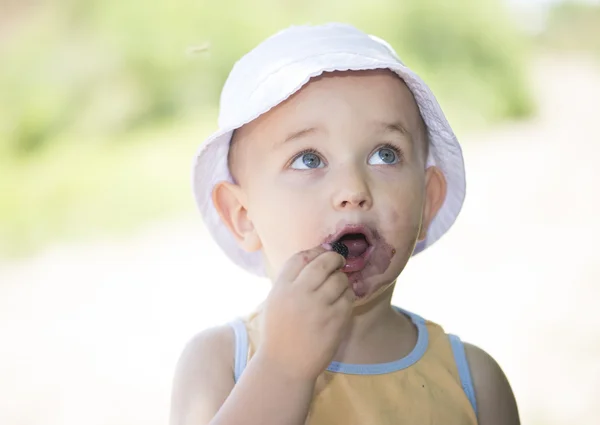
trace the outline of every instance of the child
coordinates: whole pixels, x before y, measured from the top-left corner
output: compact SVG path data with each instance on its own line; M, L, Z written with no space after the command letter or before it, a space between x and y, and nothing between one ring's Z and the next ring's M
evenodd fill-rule
M461 208L465 194L464 166L460 147L431 90L411 71L405 67L388 44L345 24L293 27L269 38L236 63L222 91L219 130L201 146L194 168L194 194L211 234L235 263L251 272L269 277L274 285L263 306L248 318L198 334L182 354L174 382L171 419L173 425L236 424L318 425L451 424L513 425L519 423L515 400L507 380L496 362L485 352L443 332L442 327L390 304L395 283L410 257L434 243L451 227Z

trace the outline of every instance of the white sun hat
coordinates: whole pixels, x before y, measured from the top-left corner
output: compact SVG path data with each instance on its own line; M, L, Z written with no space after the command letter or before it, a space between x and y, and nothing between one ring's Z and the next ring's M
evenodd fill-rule
M286 29L268 38L238 61L234 66L224 86L221 96L218 122L219 130L214 133L199 147L193 167L193 188L196 202L209 231L218 244L235 263L250 272L260 276L266 275L261 252L249 253L240 248L233 236L221 220L212 201L212 190L219 181L233 181L228 165L228 151L233 131L250 122L279 104L303 87L312 78L329 71L387 69L392 70L401 77L413 94L427 128L430 143L427 166L439 166L447 181L447 195L440 210L429 226L426 239L418 243L413 255L420 252L434 243L453 225L462 207L465 196L465 174L462 150L436 99L426 84L414 73L406 67L388 43L374 36L368 35L347 24L333 23L319 26L297 26Z

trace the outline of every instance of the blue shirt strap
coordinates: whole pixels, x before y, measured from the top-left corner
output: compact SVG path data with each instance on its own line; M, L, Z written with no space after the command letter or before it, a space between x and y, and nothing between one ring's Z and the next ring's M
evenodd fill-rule
M235 339L235 347L234 354L235 352L234 367L234 381L237 383L247 364L248 348L248 336L246 326L242 319L238 319L228 324L233 328Z
M448 335L457 367L462 387L477 416L477 408L476 399L469 367L463 343L457 335Z

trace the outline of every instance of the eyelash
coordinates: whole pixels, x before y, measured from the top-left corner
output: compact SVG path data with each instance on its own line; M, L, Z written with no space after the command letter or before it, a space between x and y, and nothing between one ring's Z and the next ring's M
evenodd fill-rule
M398 147L390 143L385 143L377 148L375 151L382 149L389 149L395 152L398 158L398 163L402 162L404 158L404 154L402 150ZM293 157L289 162L288 167L292 164L299 158L306 154L314 154L318 156L323 160L322 156L317 150L312 148L308 148L300 152Z
M323 160L322 156L317 150L312 148L308 148L300 152L293 157L289 162L288 167L292 165L296 160L306 154L314 154L318 156Z

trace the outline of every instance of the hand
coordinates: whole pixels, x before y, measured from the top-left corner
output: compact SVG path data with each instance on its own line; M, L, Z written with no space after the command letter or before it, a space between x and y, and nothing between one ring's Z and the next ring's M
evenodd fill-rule
M256 354L270 365L295 378L314 380L324 371L331 361L340 343L351 316L355 296L348 282L347 276L339 270L345 265L345 259L340 254L318 247L297 254L290 258L284 266L265 303L263 321L261 342Z

